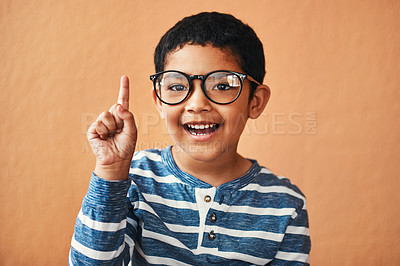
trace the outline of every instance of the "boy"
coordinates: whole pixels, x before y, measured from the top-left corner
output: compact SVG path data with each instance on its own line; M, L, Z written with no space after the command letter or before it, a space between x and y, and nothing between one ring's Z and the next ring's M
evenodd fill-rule
M110 110L101 114L88 130L88 138L96 158L96 167L76 222L69 261L69 265L134 265L160 264L167 265L205 265L212 264L235 265L300 265L309 264L310 243L305 198L298 188L290 183L288 179L276 176L253 160L243 158L237 152L238 141L248 118L255 119L262 113L269 99L270 89L262 83L265 73L265 62L262 44L252 29L232 16L213 12L199 14L182 19L162 37L156 49L154 59L157 74L150 76L154 86L152 97L157 110L165 121L170 134L176 144L163 150L155 149L138 152L133 156L137 134L133 116L129 111L129 85L127 77L122 76L118 103L112 106Z

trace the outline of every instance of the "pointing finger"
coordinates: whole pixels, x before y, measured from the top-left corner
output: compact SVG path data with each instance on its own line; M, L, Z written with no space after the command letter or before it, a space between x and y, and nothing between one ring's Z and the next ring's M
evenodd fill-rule
M136 127L134 118L132 113L126 110L122 110L124 109L120 106L117 106L116 110L118 115L123 121L123 127L122 131L131 136L135 136L135 142L136 140L137 128Z
M124 75L124 76L121 77L119 94L118 99L118 104L121 104L125 110L129 110L129 81L128 77Z

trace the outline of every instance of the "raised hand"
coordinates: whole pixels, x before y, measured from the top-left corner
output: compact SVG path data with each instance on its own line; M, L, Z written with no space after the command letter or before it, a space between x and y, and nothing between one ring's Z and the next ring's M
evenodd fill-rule
M112 106L108 111L101 113L97 119L90 127L87 133L87 137L94 153L96 160L95 174L100 177L109 180L123 180L128 178L130 165L135 148L137 137L137 130L133 115L129 110L129 80L127 76L122 76L121 78L119 94L117 103Z

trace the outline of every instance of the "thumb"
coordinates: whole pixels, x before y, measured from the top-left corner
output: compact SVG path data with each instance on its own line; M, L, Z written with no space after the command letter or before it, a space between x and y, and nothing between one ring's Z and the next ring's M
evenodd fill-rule
M123 120L123 124L124 123L122 131L127 134L131 136L136 135L137 131L137 130L134 118L132 113L127 110L124 109L122 105L118 104L116 109L118 117Z

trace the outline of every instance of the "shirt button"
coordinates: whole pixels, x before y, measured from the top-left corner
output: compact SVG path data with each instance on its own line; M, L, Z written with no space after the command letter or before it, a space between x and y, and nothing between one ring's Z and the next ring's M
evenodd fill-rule
M215 222L217 221L217 217L215 213L212 213L210 216L210 221L214 223Z
M211 201L211 197L208 195L204 197L204 201L208 203Z
M217 235L213 232L215 231L210 231L208 235L209 240L215 240L216 236Z

